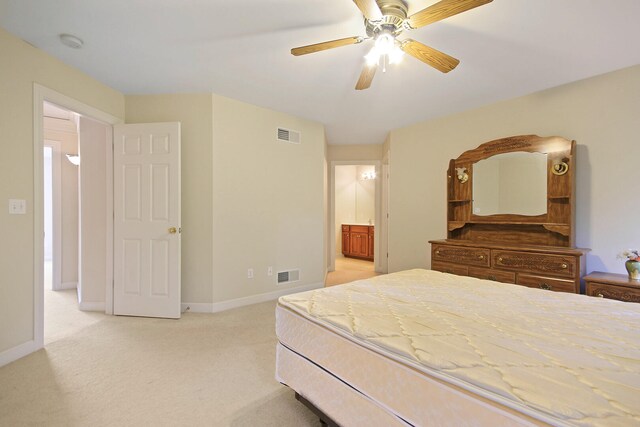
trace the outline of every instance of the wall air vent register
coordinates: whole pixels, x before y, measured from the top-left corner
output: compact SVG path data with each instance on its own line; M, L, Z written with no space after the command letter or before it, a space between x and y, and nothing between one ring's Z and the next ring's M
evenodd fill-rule
M282 271L277 273L277 283L280 284L284 284L298 281L300 276L300 270L296 269L297 270Z
M277 130L277 139L280 141L296 144L301 144L301 133L297 131L279 127Z

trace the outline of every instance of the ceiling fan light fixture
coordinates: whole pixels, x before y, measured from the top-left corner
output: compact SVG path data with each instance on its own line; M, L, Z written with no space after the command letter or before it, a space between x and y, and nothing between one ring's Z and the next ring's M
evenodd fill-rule
M459 60L438 50L410 38L396 39L405 31L417 29L492 2L494 0L440 0L421 10L409 15L408 0L353 0L363 16L366 36L356 36L298 47L291 49L291 55L298 56L318 52L343 46L357 44L367 40L374 40L374 46L365 56L366 61L355 87L356 91L369 88L379 66L382 65L382 72L386 72L386 66L401 62L405 53L443 73L448 73L457 67Z
M374 46L365 57L366 62L368 66L373 66L378 64L380 59L380 54L376 47Z
M395 44L395 38L391 34L387 33L380 33L376 38L375 43L375 47L378 51L380 55L388 55L394 50Z
M388 33L381 33L376 37L374 46L365 57L366 61L369 66L373 66L378 64L381 58L385 59L385 64L396 64L401 62L404 55L404 53L400 47L400 44L392 34Z
M398 45L396 43L393 50L388 54L389 64L397 64L401 63L404 57L404 52L400 49Z

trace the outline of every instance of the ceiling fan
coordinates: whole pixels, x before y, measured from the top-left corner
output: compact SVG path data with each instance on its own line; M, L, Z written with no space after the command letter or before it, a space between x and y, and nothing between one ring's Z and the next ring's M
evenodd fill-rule
M355 88L361 90L369 88L382 59L384 72L387 63L392 64L398 62L405 52L444 73L451 71L459 64L458 60L446 54L412 39L399 40L397 37L404 31L419 28L491 2L492 0L442 0L410 16L407 16L408 6L405 0L353 0L364 16L366 37L357 36L324 42L290 49L294 57L348 45L361 43L366 40L375 39L375 44L371 51L365 56L366 62Z

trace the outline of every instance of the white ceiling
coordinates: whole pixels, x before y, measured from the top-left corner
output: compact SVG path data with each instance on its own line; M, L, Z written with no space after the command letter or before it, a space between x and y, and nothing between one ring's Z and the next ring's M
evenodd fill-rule
M324 123L329 144L381 143L391 129L545 89L640 63L640 0L496 0L492 3L405 34L461 60L459 67L445 75L410 57L383 73L379 70L369 90L353 90L369 47L368 42L295 58L290 53L290 48L344 37L364 35L361 13L350 0L0 0L0 26L125 94L211 92ZM84 48L76 50L63 46L58 40L59 33L71 33L85 40ZM432 4L436 0L409 0L410 14Z

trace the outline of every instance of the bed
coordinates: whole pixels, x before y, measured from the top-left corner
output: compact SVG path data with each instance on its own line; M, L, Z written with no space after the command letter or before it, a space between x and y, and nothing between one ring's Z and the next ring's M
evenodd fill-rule
M345 426L640 426L640 305L567 293L552 292L428 270L416 269L381 276L348 284L281 297L276 308L277 357L275 378L296 391L301 400L312 405L327 423Z

